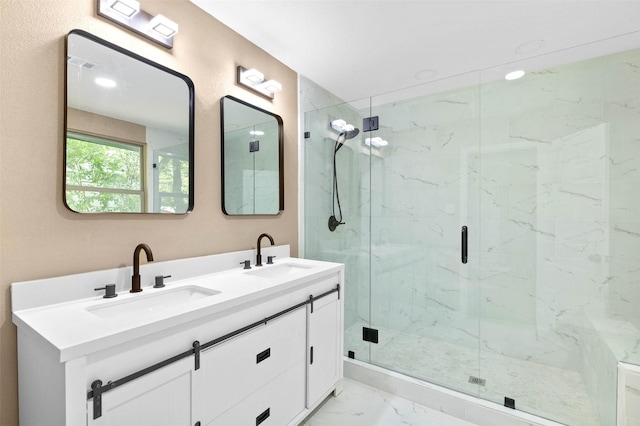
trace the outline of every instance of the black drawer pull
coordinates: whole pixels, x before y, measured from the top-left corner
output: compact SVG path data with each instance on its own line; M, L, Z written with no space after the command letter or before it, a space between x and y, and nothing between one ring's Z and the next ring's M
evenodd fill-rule
M262 352L256 355L256 362L257 364L261 362L270 357L270 347Z
M310 362L311 366L313 364L314 356L314 349L312 345L310 348Z
M260 425L263 422L270 416L270 408L267 408L265 411L258 416L256 418L256 426Z

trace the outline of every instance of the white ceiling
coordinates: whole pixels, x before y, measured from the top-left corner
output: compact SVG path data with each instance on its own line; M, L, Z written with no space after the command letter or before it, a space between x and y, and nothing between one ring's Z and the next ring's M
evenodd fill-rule
M640 31L640 1L519 0L486 1L480 0L414 1L332 0L190 0L195 4L296 71L347 101L351 101L469 72L537 57L537 62L518 64L522 66L548 66L640 46L640 34L629 34ZM578 50L577 56L561 52L551 56L545 54L607 39L602 43L597 43ZM537 50L516 54L516 49L522 44L525 50L532 45L540 44ZM253 64L241 64L249 68Z

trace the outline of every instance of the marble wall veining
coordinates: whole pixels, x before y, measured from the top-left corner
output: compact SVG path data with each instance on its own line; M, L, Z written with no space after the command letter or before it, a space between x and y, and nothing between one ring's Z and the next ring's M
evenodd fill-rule
M341 102L305 113L306 129L312 129L312 140L305 141L305 256L324 258L331 253L346 262L351 281L346 300L348 328L358 321L386 331L379 339L400 335L443 342L441 346L459 354L474 350L478 359L448 374L450 383L435 371L417 367L416 362L394 367L388 347L359 347L355 358L391 367L466 392L477 392L464 385L469 373L487 379L487 387L477 390L484 398L498 402L508 395L519 395L519 409L567 421L559 408L527 393L526 365L564 370L583 381L578 385L591 399L596 423L612 424L615 412L616 361L640 362L638 339L640 296L640 197L634 195L640 181L640 50L630 51L529 73L517 81L483 81L493 70L478 72L481 84L379 105L375 96L365 108ZM341 114L355 121L371 115L379 117L380 129L350 141L349 157L338 159L340 186L348 211L347 225L332 235L326 230L326 214L316 217L315 211L331 211L331 148L313 140L313 133L326 134L327 121ZM501 359L518 359L509 379L499 383L496 367L489 364ZM460 263L460 226L469 227L469 263ZM388 141L388 146L370 147L364 142L374 136Z
M224 165L225 181L225 209L228 214L276 214L279 210L279 200L278 163L274 159L278 158L278 144L273 142L277 136L268 137L260 143L260 137L252 136L249 132L253 130L260 130L269 135L278 135L278 125L274 121L250 128L239 129L225 133L224 147L225 151ZM258 140L258 151L250 151L249 143Z

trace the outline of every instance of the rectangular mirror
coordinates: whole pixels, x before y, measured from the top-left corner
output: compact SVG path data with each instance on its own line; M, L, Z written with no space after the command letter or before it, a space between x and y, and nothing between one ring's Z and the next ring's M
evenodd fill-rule
M231 96L225 96L221 101L222 135L222 204L223 212L228 215L278 215L284 208L283 143L283 122L280 116L264 110Z
M70 210L81 213L164 213L183 214L193 209L194 145L194 85L188 77L81 30L73 30L67 35L64 189L64 203Z

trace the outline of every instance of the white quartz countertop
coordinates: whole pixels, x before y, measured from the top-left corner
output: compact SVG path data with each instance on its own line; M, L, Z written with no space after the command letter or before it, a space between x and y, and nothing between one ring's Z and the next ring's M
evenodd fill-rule
M159 289L144 287L141 293L120 292L116 298L106 299L99 295L92 297L13 312L13 322L24 330L37 333L59 351L60 361L63 362L139 338L178 325L222 312L243 304L267 298L271 295L292 290L306 283L340 271L345 267L341 264L294 258L280 258L273 264L247 270L240 268L166 283L166 287ZM174 295L184 295L162 306L144 307L144 303L136 306L137 302L160 296L166 301L174 298L161 295L170 293ZM115 313L105 316L103 307L117 306ZM188 294L194 290L200 298L189 299ZM280 275L277 270L286 271Z

